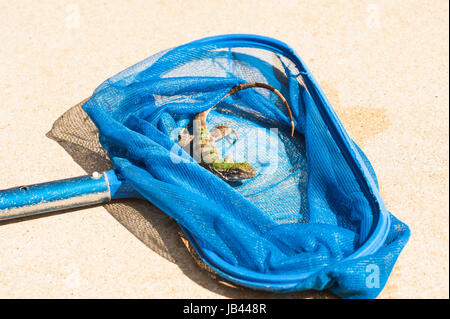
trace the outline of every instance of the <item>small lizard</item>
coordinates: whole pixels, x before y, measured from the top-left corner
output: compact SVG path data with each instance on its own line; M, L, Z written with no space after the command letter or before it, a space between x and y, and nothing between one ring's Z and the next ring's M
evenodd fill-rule
M239 138L237 132L229 127L225 123L215 126L210 132L207 128L206 123L206 118L211 109L227 97L237 92L245 89L257 87L267 89L273 92L280 98L287 109L290 119L292 129L291 136L293 136L295 127L290 106L284 97L278 90L267 84L256 82L250 82L234 86L227 94L212 107L204 111L199 113L194 117L193 134L189 134L188 129L190 125L182 129L179 134L179 145L184 148L193 142L193 157L199 164L227 182L236 182L256 176L256 172L252 166L247 162L235 163L229 156L222 158L221 154L216 145L216 141L225 138L229 138L231 134L235 134L235 140Z

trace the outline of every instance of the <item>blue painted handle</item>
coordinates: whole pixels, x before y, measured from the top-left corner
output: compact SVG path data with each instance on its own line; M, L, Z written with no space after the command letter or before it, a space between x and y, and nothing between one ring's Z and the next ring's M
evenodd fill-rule
M102 173L95 172L92 176L85 176L38 184L18 187L0 191L0 220L10 219L67 209L109 202L113 198L123 198L127 197L142 198L139 194L135 192L131 186L121 181L113 170Z

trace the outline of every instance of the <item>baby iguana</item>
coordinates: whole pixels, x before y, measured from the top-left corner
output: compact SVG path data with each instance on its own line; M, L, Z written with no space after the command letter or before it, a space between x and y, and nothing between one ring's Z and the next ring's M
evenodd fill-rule
M295 127L290 106L284 97L278 90L267 84L255 82L241 84L233 87L223 98L212 107L198 114L194 117L193 134L189 134L188 129L190 125L182 129L179 134L179 145L184 148L193 142L193 157L199 164L227 182L236 182L256 176L256 172L252 166L247 162L236 163L228 156L223 159L216 145L216 141L225 138L229 138L233 133L237 140L238 134L224 123L216 126L209 132L206 125L206 118L211 109L227 97L241 90L255 87L267 89L273 92L280 98L287 109L290 118L292 130L290 135L293 136Z

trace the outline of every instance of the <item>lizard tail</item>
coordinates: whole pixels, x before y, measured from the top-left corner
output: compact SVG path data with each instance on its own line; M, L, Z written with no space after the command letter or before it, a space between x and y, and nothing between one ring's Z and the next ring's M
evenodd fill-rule
M257 87L267 89L271 91L277 95L281 100L286 107L290 119L291 127L291 137L293 137L294 136L295 126L291 109L287 101L280 91L279 91L275 88L265 83L255 82L247 82L249 83L245 83L237 85L231 88L230 90L219 102L221 101L227 97L237 92L245 89Z

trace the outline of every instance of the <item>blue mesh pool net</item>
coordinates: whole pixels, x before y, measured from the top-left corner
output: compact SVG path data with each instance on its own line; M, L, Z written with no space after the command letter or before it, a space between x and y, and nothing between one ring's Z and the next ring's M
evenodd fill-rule
M270 38L248 35L226 35L196 41L158 53L112 77L99 86L83 107L98 128L100 142L107 151L116 171L146 199L174 218L184 231L204 262L225 279L247 287L282 292L310 289L328 289L345 298L375 298L384 286L399 254L409 238L409 228L387 211L380 194L375 174L368 160L359 148L349 137L320 88L303 62L293 50L283 43ZM194 115L214 106L207 119L208 129L225 122L240 135L234 144L224 139L216 143L223 156L231 156L235 162L250 162L258 174L254 177L236 184L227 183L199 165L178 144L178 132L192 122ZM289 116L279 98L267 90L259 88L243 90L221 100L233 86L249 82L267 83L281 92L291 107L295 124L295 135L291 137Z

